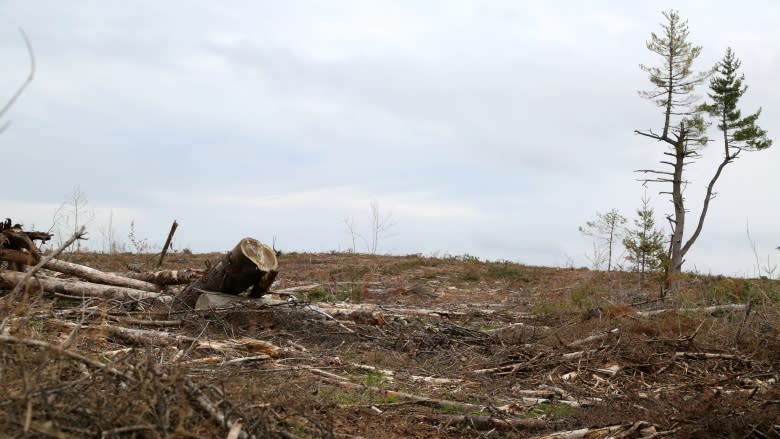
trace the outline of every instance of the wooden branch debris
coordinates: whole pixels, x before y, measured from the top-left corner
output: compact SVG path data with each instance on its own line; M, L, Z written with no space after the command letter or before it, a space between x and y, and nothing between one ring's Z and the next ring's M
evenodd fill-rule
M205 270L199 269L186 269L182 270L164 270L149 272L128 272L120 274L116 273L110 273L127 278L135 279L160 286L179 285L190 283L202 277Z
M619 333L619 328L613 328L603 333L590 336L583 339L578 340L568 343L567 346L571 347L575 347L596 341L602 341L611 336L613 336Z
M105 324L93 326L85 325L83 326L72 322L60 320L49 320L48 322L68 328L79 327L81 331L90 331L138 345L151 345L164 346L174 344L187 344L192 346L196 349L209 349L221 352L244 352L259 355L277 356L283 349L267 341L244 337L221 341L211 340L175 334L163 331L128 328Z
M736 312L745 311L748 305L746 304L725 304L723 305L719 305L696 308L670 308L647 311L638 311L632 315L639 317L647 318L659 315L665 313L703 313L713 315L717 315L728 312Z
M69 246L78 239L82 239L85 234L85 227L83 226L64 243L60 247L50 254L42 258L38 263L25 273L22 279L16 283L9 297L13 298L17 297L21 290L27 283L32 276L48 262L57 256ZM10 220L6 221L10 223Z
M466 412L479 412L485 409L485 406L451 400L445 400L421 396L399 391L378 388L374 386L370 386L354 383L339 375L313 367L304 365L296 366L296 367L307 370L314 374L319 376L328 382L342 387L360 391L367 390L381 395L385 397L393 397L400 398L412 401L416 403L438 407L456 407Z
M524 430L531 431L542 430L546 428L547 424L544 420L538 419L512 418L501 418L490 416L456 415L434 414L415 415L416 419L422 421L431 421L452 427L471 428L478 430Z
M46 349L50 351L78 361L90 367L102 370L114 376L130 381L135 381L132 377L118 370L113 367L91 359L53 344L39 340L23 338L0 334L0 342L12 344L17 344Z
M166 302L170 300L171 296L165 294L130 288L92 283L81 281L40 276L29 279L28 273L22 273L4 270L0 270L0 287L19 289L26 287L36 291L45 291L65 294L76 297L99 297L109 299L133 299L137 300L154 299ZM9 297L14 297L13 292Z
M158 292L162 289L156 284L141 280L121 276L101 271L82 265L56 259L52 259L45 264L43 268L79 277L91 282L101 284L118 286L153 292Z
M220 425L224 425L230 429L230 435L243 439L250 438L245 432L241 431L239 420L229 418L222 409L221 409L205 395L201 388L190 380L185 380L185 386L186 390L190 397L197 403L199 407L207 413Z
M409 375L405 374L401 375L394 371L380 368L373 366L359 363L349 362L348 365L357 369L366 370L381 374L389 381L394 381L396 377L401 376L408 379L413 382L423 382L436 385L445 385L458 384L463 382L463 379L437 377L427 376Z
M572 439L595 438L604 438L608 437L625 439L634 438L653 438L674 435L678 430L678 428L666 431L659 431L657 425L644 421L637 421L630 423L603 427L585 428L576 430L564 431L533 437L535 439Z

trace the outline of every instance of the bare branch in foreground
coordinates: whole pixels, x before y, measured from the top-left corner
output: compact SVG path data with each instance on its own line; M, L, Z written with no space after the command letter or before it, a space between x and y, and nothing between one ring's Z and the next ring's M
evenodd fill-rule
M30 73L25 81L16 92L0 110L0 120L2 118L32 81L34 79L36 68L35 58L31 44L26 34L22 28L18 29L23 38L30 58ZM0 134L10 125L10 120L4 124L0 126Z

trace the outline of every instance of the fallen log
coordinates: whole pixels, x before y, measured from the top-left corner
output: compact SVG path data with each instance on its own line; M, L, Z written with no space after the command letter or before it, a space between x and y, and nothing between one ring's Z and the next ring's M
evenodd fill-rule
M567 346L571 347L575 347L596 341L602 341L611 336L619 333L619 328L613 328L603 333L590 336L583 339L576 340L567 344Z
M259 297L267 292L278 274L278 263L275 252L268 246L252 238L244 238L216 264L208 268L202 277L189 285L180 293L176 296L171 307L172 311L191 310L195 305L199 296L205 291L237 295L250 288L249 297Z
M101 284L118 286L153 292L159 292L161 288L157 285L144 281L111 274L82 265L56 259L52 259L44 264L44 268L55 271L79 277L90 282Z
M35 276L26 281L26 286L33 289L76 296L96 297L118 299L124 299L129 298L138 300L145 299L156 299L165 302L171 297L160 293L124 287L105 285L66 279L60 279L42 276ZM19 284L23 283L26 273L0 270L0 288L14 288Z
M106 324L93 326L79 324L67 321L51 319L49 323L72 329L77 328L82 331L91 331L99 333L110 338L139 345L165 346L179 344L186 344L197 349L208 349L220 352L227 352L234 351L276 356L283 350L267 341L246 337L224 340L212 340L171 333L163 331L129 328Z
M698 308L670 308L647 311L638 311L633 315L644 318L651 317L661 314L668 313L690 313L699 312L712 315L716 315L725 312L734 312L743 311L747 308L747 304L726 304L722 305L717 305Z
M178 285L188 284L198 279L203 276L204 270L200 269L185 269L183 270L165 270L150 272L128 272L120 274L112 273L123 277L140 280L161 286Z

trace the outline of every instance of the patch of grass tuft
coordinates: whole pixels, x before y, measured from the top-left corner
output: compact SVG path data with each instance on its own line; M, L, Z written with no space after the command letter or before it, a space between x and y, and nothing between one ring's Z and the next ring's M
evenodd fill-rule
M529 418L540 418L544 417L561 418L569 416L574 412L574 408L568 405L559 403L541 403L533 406L525 413L524 417Z
M334 296L329 293L329 292L322 288L317 288L306 293L306 300L313 303L320 302L328 302L335 301Z
M470 269L458 275L458 279L465 282L476 282L480 280L480 274L474 269Z

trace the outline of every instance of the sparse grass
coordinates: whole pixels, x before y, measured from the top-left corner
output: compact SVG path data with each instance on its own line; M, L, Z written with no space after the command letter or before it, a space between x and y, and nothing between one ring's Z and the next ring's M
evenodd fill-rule
M596 299L596 292L594 288L589 284L584 284L579 286L571 292L570 298L573 303L577 308L581 309L591 307L594 303Z
M447 404L440 404L436 409L439 413L446 414L463 414L465 411L463 407L455 405Z
M322 288L318 288L308 291L306 294L306 300L311 303L324 302L331 302L335 300L334 296L332 295L326 290Z
M328 274L329 279L336 281L345 281L354 282L366 280L366 276L371 272L371 268L369 266L361 265L349 265L332 269Z
M376 371L367 371L365 374L357 376L350 376L349 381L357 384L361 384L366 386L375 387L381 388L385 384L387 380L385 376L381 373Z
M487 268L486 277L493 280L500 279L504 279L516 281L523 283L529 283L533 281L537 278L533 272L526 267L517 264L506 262L499 262L495 263L490 263Z
M368 389L360 392L324 387L320 387L318 394L319 399L331 401L339 405L344 406L379 404L392 404L399 401L398 397L390 395L386 396Z
M465 271L457 275L457 279L464 282L476 282L480 280L480 274L476 269L470 268Z
M354 303L360 303L362 299L362 287L355 285L348 285L343 288L337 293L336 298L339 301L348 301Z
M557 419L569 416L573 413L575 409L569 405L560 403L543 403L532 406L524 415L525 418L550 418Z

